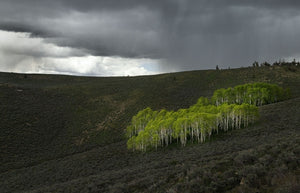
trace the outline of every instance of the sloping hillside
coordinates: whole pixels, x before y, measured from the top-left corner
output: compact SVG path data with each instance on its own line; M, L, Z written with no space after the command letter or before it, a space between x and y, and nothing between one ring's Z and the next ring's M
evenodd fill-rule
M68 192L87 191L132 192L180 192L184 191L199 192L223 192L229 190L236 192L259 189L272 192L276 190L285 192L299 187L299 147L300 71L299 67L263 67L226 70L195 71L152 76L132 77L98 78L45 75L29 75L0 73L0 115L1 119L0 130L0 192L26 191L49 192L61 190ZM214 89L259 81L274 83L291 89L293 99L275 104L264 106L260 109L262 117L260 122L252 127L223 134L204 144L190 145L184 149L175 145L169 148L144 154L133 153L127 150L124 129L134 114L148 106L154 109L174 109L185 108L195 103L200 96L210 96Z

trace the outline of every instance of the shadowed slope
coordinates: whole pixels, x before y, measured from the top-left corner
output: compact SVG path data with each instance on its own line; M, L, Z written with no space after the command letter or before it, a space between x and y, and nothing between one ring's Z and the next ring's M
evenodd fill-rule
M60 159L45 162L32 167L24 168L3 173L0 176L1 186L5 192L28 190L36 190L32 192L72 191L76 192L90 190L104 192L146 192L185 191L189 192L200 191L221 192L232 189L254 191L258 189L271 191L281 189L289 190L296 187L299 182L300 130L300 121L298 116L300 112L300 98L260 107L262 117L260 123L248 128L224 133L211 141L204 144L196 144L181 148L177 146L143 154L136 154L127 151L125 142L116 143Z
M148 106L155 110L164 108L171 110L186 108L195 103L200 96L211 96L213 91L219 88L260 81L274 83L291 88L292 98L299 97L300 73L299 66L292 71L284 67L263 68L249 68L215 71L196 71L152 76L132 77L99 78L46 75L29 75L0 73L0 115L1 119L0 130L0 192L7 192L40 189L44 191L52 191L56 189L69 190L75 189L116 190L132 192L145 190L149 191L180 190L191 190L199 184L203 187L216 188L223 191L238 186L244 177L244 183L251 179L261 179L257 173L247 178L246 174L235 174L235 172L243 171L245 163L262 164L267 173L276 168L295 178L293 171L299 172L298 164L295 168L295 156L300 156L297 138L299 134L299 98L284 102L265 106L261 108L262 120L259 124L248 129L231 132L217 137L215 141L199 145L192 145L184 150L176 146L160 151L147 154L133 154L126 149L126 140L123 133L132 116L142 109ZM257 184L252 184L250 188L267 186L271 187L269 179L264 179ZM272 183L278 184L281 178L273 174L268 174L272 179ZM250 158L243 161L243 151L250 154ZM211 185L211 181L217 181L213 179L228 185ZM266 151L274 147L273 154ZM267 159L266 164L258 160ZM282 156L290 160L284 161ZM210 169L215 172L209 174ZM238 156L240 160L234 160ZM251 156L255 158L253 162Z

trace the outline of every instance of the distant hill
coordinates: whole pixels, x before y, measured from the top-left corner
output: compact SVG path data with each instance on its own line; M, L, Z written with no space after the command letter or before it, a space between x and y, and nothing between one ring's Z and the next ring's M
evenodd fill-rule
M69 192L85 191L96 192L178 192L199 190L199 192L250 191L261 189L272 192L276 190L286 192L299 187L300 127L300 66L266 66L224 70L209 70L173 73L151 76L125 77L79 77L71 76L0 73L0 192L28 191L39 192L52 192L58 190ZM155 110L163 109L174 110L186 108L195 103L200 96L211 96L214 90L252 82L275 83L282 87L291 89L292 99L278 103L261 107L261 121L252 127L223 134L212 139L207 143L194 145L190 144L187 148L183 149L175 145L165 149L144 154L133 153L126 149L125 129L133 115L143 108L150 107Z

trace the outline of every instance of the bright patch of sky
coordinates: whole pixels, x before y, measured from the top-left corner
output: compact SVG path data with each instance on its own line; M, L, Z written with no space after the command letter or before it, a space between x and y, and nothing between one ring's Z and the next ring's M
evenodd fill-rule
M0 71L26 73L41 73L62 74L79 75L102 76L125 76L148 75L161 73L158 68L160 61L156 59L142 58L129 58L109 56L94 56L89 54L84 50L67 47L63 47L47 42L47 40L40 37L32 37L30 33L1 31L0 29Z

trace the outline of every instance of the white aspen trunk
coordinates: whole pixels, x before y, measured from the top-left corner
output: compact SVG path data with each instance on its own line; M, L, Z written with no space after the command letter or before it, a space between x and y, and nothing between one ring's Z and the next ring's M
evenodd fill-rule
M134 126L134 135L138 134L137 133L137 128L135 124Z
M229 127L229 122L228 113L226 116L226 131L228 131Z
M239 111L236 118L236 126L239 130Z
M233 130L234 128L234 117L232 116L234 116L232 112L231 114L231 118L230 116L231 120L231 126Z
M241 128L242 116L240 112L239 117L239 130Z
M184 147L187 139L187 129L185 124L184 129Z
M169 137L170 145L172 142L172 132L170 128L169 130Z
M194 134L194 129L192 127L192 135L191 136L192 142L193 144Z
M217 116L216 125L216 129L218 135L219 123L219 118Z
M165 141L167 147L169 143L169 138L167 133L165 133Z

